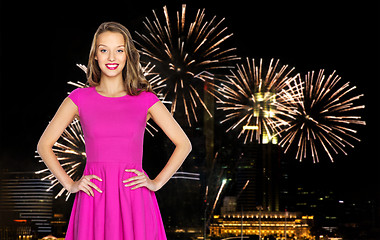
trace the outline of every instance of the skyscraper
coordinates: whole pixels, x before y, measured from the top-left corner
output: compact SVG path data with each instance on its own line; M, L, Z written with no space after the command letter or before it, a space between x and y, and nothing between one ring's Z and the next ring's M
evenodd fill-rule
M53 203L53 190L46 191L51 185L49 180L42 181L34 172L2 172L0 180L0 210L1 220L0 239L19 239L19 235L23 239L31 239L31 237L48 235L52 230L51 224Z
M273 144L267 144L247 143L242 146L242 156L237 164L236 174L235 178L236 182L236 190L235 194L238 196L237 201L237 209L239 210L243 207L244 211L255 211L258 206L262 206L267 211L278 211L283 210L284 207L280 205L280 194L283 184L283 167L281 163L280 153L277 145Z

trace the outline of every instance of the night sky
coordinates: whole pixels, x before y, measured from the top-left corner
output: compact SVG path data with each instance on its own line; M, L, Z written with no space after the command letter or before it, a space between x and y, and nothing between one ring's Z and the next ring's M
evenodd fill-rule
M376 194L379 190L379 141L380 133L376 118L379 108L379 6L363 1L331 5L330 1L304 1L300 4L283 1L279 3L268 1L187 1L187 12L193 12L199 8L206 8L206 18L214 16L226 18L225 24L234 35L228 42L228 46L236 46L238 55L242 57L262 58L268 62L272 58L280 59L282 63L295 67L296 72L305 73L312 70L326 69L328 74L335 70L343 79L357 86L355 93L366 95L358 102L367 106L361 113L368 125L358 127L358 135L362 142L355 142L355 149L347 148L348 156L338 156L334 165L327 159L322 159L320 164L310 164L312 158L301 164L290 157L294 171L294 177L314 185L322 184L338 190L345 197L359 200L380 199ZM68 81L84 81L84 73L74 65L78 63L86 64L93 35L100 23L107 21L116 21L125 25L135 37L134 31L142 28L142 22L145 16L152 17L152 8L162 12L162 6L167 5L170 11L179 10L181 1L139 1L105 2L98 5L76 2L71 4L51 1L50 6L32 2L20 4L16 2L1 7L1 135L1 144L0 167L23 171L36 169L35 149L40 136L63 100L74 87L67 84Z

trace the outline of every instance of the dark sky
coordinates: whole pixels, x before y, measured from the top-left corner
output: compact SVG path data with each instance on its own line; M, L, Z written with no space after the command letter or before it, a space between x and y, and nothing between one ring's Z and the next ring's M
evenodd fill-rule
M303 1L302 5L283 0L278 3L272 1L187 1L187 12L193 12L199 8L206 8L206 16L226 17L225 24L234 35L228 44L237 47L238 54L242 57L262 58L266 59L279 58L281 62L295 67L297 71L303 73L324 68L328 74L334 70L345 80L358 87L357 93L365 93L365 97L359 101L367 107L362 113L367 126L359 128L358 136L363 140L353 149L348 149L349 156L338 157L336 163L332 164L327 161L317 165L303 164L295 164L300 178L333 185L344 190L347 195L357 195L372 199L379 186L379 127L374 116L378 114L379 64L379 6L364 1L341 4L333 4L329 1ZM86 63L92 37L98 25L104 21L117 21L125 25L132 33L142 27L142 21L145 16L152 16L152 8L162 12L162 6L167 5L170 11L180 8L180 1L140 1L104 2L97 5L92 3L76 2L72 4L52 1L50 6L33 2L20 4L15 1L1 7L1 143L0 167L26 170L35 166L34 152L39 138L68 92L74 88L66 82L85 79L83 74L74 63Z

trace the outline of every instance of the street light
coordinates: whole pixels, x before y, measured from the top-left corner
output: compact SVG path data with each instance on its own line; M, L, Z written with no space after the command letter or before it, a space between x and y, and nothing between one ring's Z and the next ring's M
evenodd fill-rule
M258 211L259 209L259 240L261 240L261 212L263 209L263 207L262 206L258 206L257 209Z
M241 240L243 239L243 204L241 204ZM244 186L237 196L236 198L236 202L238 200L242 193L248 185L250 181L251 180L247 180L246 184Z

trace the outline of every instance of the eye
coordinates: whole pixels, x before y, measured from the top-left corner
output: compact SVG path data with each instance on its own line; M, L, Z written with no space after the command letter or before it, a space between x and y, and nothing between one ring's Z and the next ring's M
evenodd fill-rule
M117 50L118 53L123 53L125 51L122 49Z
M107 50L105 49L100 49L100 52L103 53L107 52Z

